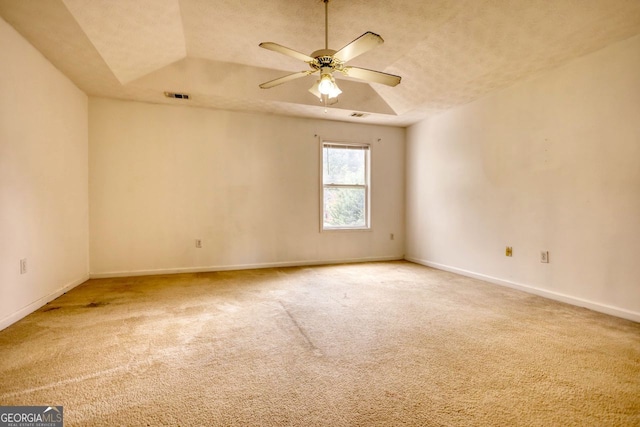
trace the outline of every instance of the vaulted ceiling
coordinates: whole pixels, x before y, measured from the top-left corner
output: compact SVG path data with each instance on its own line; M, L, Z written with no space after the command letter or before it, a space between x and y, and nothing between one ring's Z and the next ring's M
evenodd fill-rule
M0 0L0 15L47 57L53 64L89 95L162 103L185 104L193 106L404 126L560 65L572 59L640 33L640 0L331 0L329 4L329 47L337 50L369 30L381 35L386 43L352 60L349 64L402 76L402 83L394 88L336 76L343 93L336 104L326 110L308 90L318 77L311 75L271 89L259 89L258 84L309 67L301 61L258 47L261 41L275 42L307 54L324 47L324 5L322 0ZM189 93L189 100L166 99L164 91ZM351 116L353 112L369 113L359 119Z

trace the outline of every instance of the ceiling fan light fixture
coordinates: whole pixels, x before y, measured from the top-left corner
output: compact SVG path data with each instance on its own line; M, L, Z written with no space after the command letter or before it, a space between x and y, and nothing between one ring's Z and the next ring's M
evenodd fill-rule
M329 98L338 98L336 97L342 93L342 92L337 85L334 80L332 83L332 86L328 94Z
M319 86L320 80L319 80L314 83L314 84L309 90L309 92L320 99L322 99L322 95L319 91Z
M335 84L330 74L323 74L320 79L318 89L321 94L325 95L329 95L332 91Z
M326 95L330 98L335 98L342 93L335 81L331 73L330 69L321 68L321 77L317 84L317 91L321 95L319 96ZM311 89L313 94L315 92L316 86Z
M323 75L321 79L316 81L312 87L308 91L321 100L325 96L330 99L337 98L342 92L332 76L327 74L328 75Z

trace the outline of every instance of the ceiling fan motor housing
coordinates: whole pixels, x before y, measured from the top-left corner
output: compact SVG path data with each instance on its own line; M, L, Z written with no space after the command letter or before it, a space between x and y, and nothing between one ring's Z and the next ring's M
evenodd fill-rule
M313 70L321 70L325 68L330 68L331 70L340 69L342 65L342 62L332 56L337 52L335 50L327 49L322 49L314 52L309 56L314 58L313 62L309 64Z

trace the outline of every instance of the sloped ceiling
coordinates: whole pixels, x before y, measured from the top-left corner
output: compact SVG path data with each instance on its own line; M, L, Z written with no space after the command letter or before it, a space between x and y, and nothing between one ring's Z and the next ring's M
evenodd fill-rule
M348 63L352 65L402 75L402 84L393 88L344 78L338 81L343 92L338 103L325 110L307 90L318 77L310 76L270 89L259 89L258 84L289 73L308 69L305 63L258 47L259 42L272 41L307 54L324 47L324 6L321 0L0 0L0 15L88 95L162 103L173 103L204 107L405 126L446 109L472 101L493 90L500 89L615 42L640 34L640 0L331 0L329 4L329 47L337 50L368 30L383 36L385 43ZM164 98L164 91L189 93L190 101ZM370 113L362 118L350 117L353 112Z

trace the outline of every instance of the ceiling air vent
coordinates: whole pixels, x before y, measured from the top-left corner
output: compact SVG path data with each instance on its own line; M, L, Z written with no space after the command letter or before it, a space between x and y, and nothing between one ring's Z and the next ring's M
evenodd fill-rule
M190 95L186 94L169 92L164 92L165 97L179 99L183 99L187 100L190 99Z
M351 117L362 118L367 116L370 114L366 113L354 112L349 116Z

